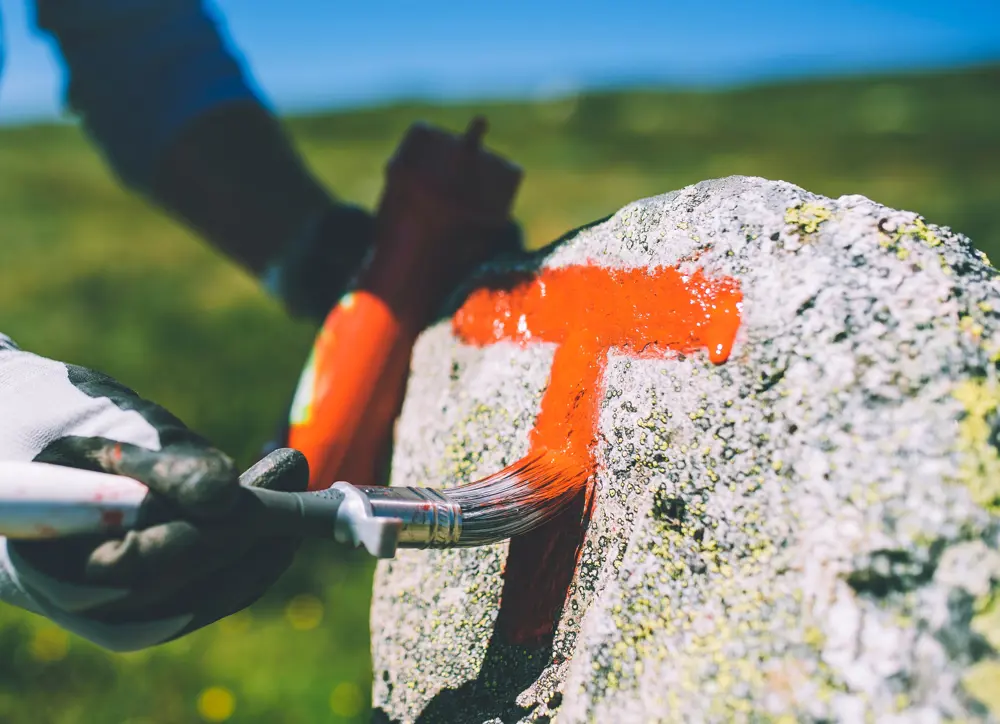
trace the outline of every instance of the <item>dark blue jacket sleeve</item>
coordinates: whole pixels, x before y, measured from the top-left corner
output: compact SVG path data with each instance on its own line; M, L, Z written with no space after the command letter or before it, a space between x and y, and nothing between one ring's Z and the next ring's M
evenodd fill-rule
M159 158L181 129L198 116L222 105L240 101L260 102L236 56L227 46L217 23L200 0L36 0L38 26L56 40L68 73L67 103L80 117L89 135L100 147L112 168L127 185L148 194Z

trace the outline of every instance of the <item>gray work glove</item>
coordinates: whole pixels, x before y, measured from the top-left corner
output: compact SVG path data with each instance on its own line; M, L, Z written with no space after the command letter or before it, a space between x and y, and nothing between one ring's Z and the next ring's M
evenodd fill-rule
M6 541L0 556L0 597L46 616L64 627L112 650L134 650L170 640L235 612L255 601L284 572L294 556L296 540L260 538L239 521L240 484L292 491L305 490L309 474L304 457L288 450L283 458L258 464L240 479L232 461L165 410L105 375L20 351L0 335L0 459L45 462L128 476L145 483L159 499L163 521L113 539L98 536L39 541Z

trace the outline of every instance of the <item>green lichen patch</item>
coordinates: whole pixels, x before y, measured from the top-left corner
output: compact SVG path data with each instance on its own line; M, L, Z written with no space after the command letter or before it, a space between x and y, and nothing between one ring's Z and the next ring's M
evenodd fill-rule
M987 640L995 650L1000 650L1000 591L995 591L976 600L975 613L971 625L972 630Z
M943 243L932 228L928 226L922 217L918 216L909 224L905 224L900 226L893 235L893 239L898 242L901 238L908 237L915 241L922 243L931 248L939 246Z
M785 223L796 227L800 236L808 236L816 233L821 224L832 218L832 212L826 207L820 204L812 202L808 202L787 209L784 218Z
M981 703L994 716L1000 716L1000 661L994 660L985 660L968 669L963 677L962 682L964 690Z
M963 406L964 412L959 424L957 451L961 456L960 480L969 490L974 501L994 514L1000 514L1000 456L997 449L998 421L997 412L1000 405L1000 387L995 380L973 378L960 383L952 394Z

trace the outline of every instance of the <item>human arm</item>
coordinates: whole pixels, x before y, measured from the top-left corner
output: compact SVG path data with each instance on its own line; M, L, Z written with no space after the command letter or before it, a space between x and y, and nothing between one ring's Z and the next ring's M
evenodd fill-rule
M372 220L366 212L335 200L307 169L274 114L266 107L233 50L227 44L219 23L199 0L36 0L38 26L55 40L68 69L67 102L123 183L199 232L209 242L263 280L295 314L322 319L356 271L368 249L372 233Z

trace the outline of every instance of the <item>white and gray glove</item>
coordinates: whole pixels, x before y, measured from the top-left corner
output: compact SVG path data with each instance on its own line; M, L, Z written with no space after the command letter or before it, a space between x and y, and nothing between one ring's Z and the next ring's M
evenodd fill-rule
M162 522L117 538L94 537L36 541L0 540L0 599L48 617L59 625L106 648L120 651L140 649L170 640L240 610L257 599L291 563L297 542L286 538L261 538L242 526L235 510L241 484L290 491L306 490L309 470L301 454L278 464L258 464L240 479L232 461L162 408L105 375L24 352L0 334L0 460L37 461L129 476L147 485L169 511L177 511Z

